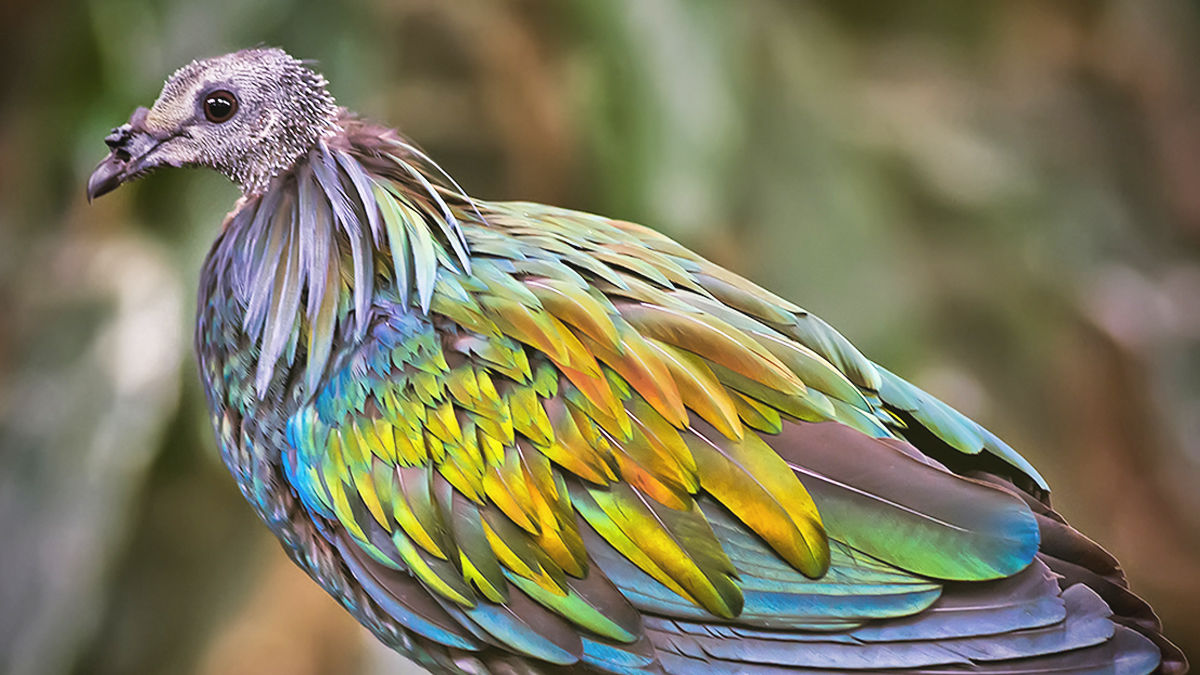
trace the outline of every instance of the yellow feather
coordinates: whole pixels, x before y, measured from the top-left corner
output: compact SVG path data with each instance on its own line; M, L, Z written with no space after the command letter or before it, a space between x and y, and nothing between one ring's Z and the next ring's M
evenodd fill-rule
M375 443L371 444L373 449L378 447L379 451L377 454L386 462L394 464L397 460L397 453L395 440L395 436L392 425L383 420L376 418L372 423L375 439Z
M563 321L577 328L594 340L615 347L619 342L617 331L606 309L584 289L565 281L540 278L525 279L526 285L542 303L544 308Z
M821 577L828 568L830 557L828 540L819 514L807 491L785 461L755 433L747 433L741 441L733 441L699 429L685 439L696 458L701 485L748 526L756 532L781 556L809 578Z
M506 542L505 538L499 537L485 518L482 522L486 539L501 563L518 575L535 583L541 588L556 595L565 596L567 591L545 568L543 564L537 564L536 570L524 561Z
M398 531L393 534L392 539L401 557L415 576L423 582L431 589L446 598L458 604L469 608L475 605L474 599L469 596L469 588L462 582L458 580L449 580L438 575L420 555L409 539L402 532Z
M433 537L425 525L415 515L405 497L397 489L397 497L391 501L393 517L399 526L420 546L432 555L442 559L448 559L448 552L441 547Z
M521 474L514 475L504 468L491 465L483 476L483 487L486 495L504 514L518 526L527 532L536 533L538 528L534 521L535 516L528 509L527 502L529 490ZM525 500L520 499L517 495L521 495Z
M356 466L351 471L355 486L358 494L368 511L383 528L390 532L392 528L379 497L375 491L373 471Z
M715 375L700 357L656 340L647 340L647 344L658 353L662 361L668 368L679 390L683 403L729 438L740 439L743 433L742 425L734 401L730 398L729 391L720 383Z
M618 308L624 318L644 335L692 352L786 395L798 396L806 391L805 384L770 352L736 328L714 317L697 312L643 303L621 303Z

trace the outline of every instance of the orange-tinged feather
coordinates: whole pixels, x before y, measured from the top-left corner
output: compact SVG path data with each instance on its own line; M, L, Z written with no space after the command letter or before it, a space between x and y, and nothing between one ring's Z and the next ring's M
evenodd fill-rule
M575 450L578 446L569 446L560 439L556 440L548 445L539 446L538 450L550 460L573 474L593 483L603 485L614 479L602 474ZM588 448L584 451L589 455L593 452Z
M664 495L660 502L678 504L691 492L690 487L696 483L693 471L688 470L681 466L677 458L664 446L649 437L639 428L625 441L611 441L621 474L629 484L647 485L646 491L656 496Z
M548 311L563 321L575 327L594 340L603 343L616 346L619 341L616 329L606 309L584 289L568 282L542 278L532 278L524 281Z
M488 295L483 297L481 301L490 317L505 334L544 353L557 363L568 365L593 375L599 372L594 369L589 369L589 360L573 361L572 357L579 359L578 353L573 355L550 315L539 309L535 311L518 302L505 298ZM577 352L582 352L581 346Z
M606 484L617 479L604 454L599 453L582 434L566 404L560 399L546 400L545 408L556 431L555 443L542 450L547 457L576 474L595 483Z
M693 476L696 470L695 462L688 447L681 437L681 432L660 415L644 401L635 398L629 402L627 409L631 420L658 450L672 457L686 475Z
M579 537L578 532L573 527L558 529L543 528L541 533L535 537L535 541L550 558L563 569L565 573L578 578L583 576L587 573L586 553L583 549L582 541Z
M806 391L803 382L765 349L730 325L713 317L666 307L641 303L620 303L618 308L624 318L643 334L696 354L787 395L801 395Z
M557 364L569 367L588 374L600 373L600 366L593 354L585 348L576 335L562 322L546 313L547 322L557 334L558 342L567 355L567 359L563 361L554 360Z
M705 292L686 271L666 255L652 249L632 243L619 242L606 246L607 249L623 256L636 257L652 266L674 285L685 287L698 292Z
M781 556L805 575L813 579L823 575L828 568L830 556L827 536L815 505L808 493L786 462L755 433L747 433L742 441L733 441L717 436L710 430L699 429L687 439L698 464L701 486L728 508L744 523L756 532Z
M720 382L704 360L693 354L656 340L646 340L647 344L660 355L662 361L668 368L677 386L685 405L729 438L740 439L744 433L735 403L731 398L731 393Z
M486 539L501 563L519 576L529 579L545 590L560 595L566 595L566 589L558 583L554 576L550 574L540 562L526 559L519 555L515 546L509 545L518 543L511 537L500 537L490 523L489 519L485 518L482 522ZM522 537L527 536L521 533Z
M487 496L508 518L525 531L532 533L536 533L538 529L532 516L515 495L528 490L520 476L507 475L503 468L492 465L488 469L483 478L484 491Z
M610 416L620 415L623 409L620 399L615 395L606 377L600 376L591 376L570 368L562 367L561 372L580 394L596 409Z
M665 483L660 477L661 473L652 470L631 457L623 448L618 448L614 455L617 462L621 477L625 483L643 492L660 503L670 508L681 510L687 508L687 491L677 485L673 487Z
M435 286L435 290L430 307L431 311L451 319L458 324L470 330L485 336L500 336L500 330L493 321L487 318L473 300L468 297L468 302L449 297L446 293L435 292L439 289Z
M618 352L585 336L581 339L598 359L610 367L673 425L682 428L687 425L687 411L670 370L655 351L634 331L623 323L621 327L622 351Z

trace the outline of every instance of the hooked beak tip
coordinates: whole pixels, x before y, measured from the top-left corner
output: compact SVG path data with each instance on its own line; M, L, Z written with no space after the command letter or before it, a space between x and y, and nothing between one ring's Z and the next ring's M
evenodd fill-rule
M88 179L86 193L89 204L95 199L114 190L128 180L153 167L147 163L147 156L161 144L163 139L147 132L144 127L144 122L148 112L145 108L138 108L131 117L129 122L113 129L104 140L111 152L98 164Z
M123 181L125 174L126 163L111 155L103 160L94 170L87 181L87 197L89 204L95 199L117 188Z

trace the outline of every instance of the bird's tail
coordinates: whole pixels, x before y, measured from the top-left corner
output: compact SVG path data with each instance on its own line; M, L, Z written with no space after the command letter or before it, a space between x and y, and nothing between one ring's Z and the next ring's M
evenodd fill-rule
M1153 642L1161 653L1161 664L1156 672L1165 675L1184 675L1190 669L1183 652L1164 636L1161 621L1147 602L1132 592L1118 560L1099 545L1074 528L1045 502L1034 497L991 474L971 476L996 484L1018 494L1026 501L1037 518L1041 539L1038 556L1053 572L1062 577L1060 584L1064 589L1080 584L1094 591L1112 610L1112 621ZM1118 636L1118 644L1132 645L1137 636Z

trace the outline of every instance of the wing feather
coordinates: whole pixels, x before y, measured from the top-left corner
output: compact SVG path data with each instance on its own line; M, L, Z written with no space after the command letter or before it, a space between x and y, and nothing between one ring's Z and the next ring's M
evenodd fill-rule
M459 204L423 183L421 195L407 195L396 182L345 170L332 209L343 219L353 206L345 188L382 205L369 229L392 246L372 301L372 322L362 340L323 352L336 327L324 318L327 306L365 316L356 297L328 306L338 284L306 308L319 335L308 342L317 362L338 365L306 378L321 383L288 423L288 479L375 603L420 637L455 649L504 651L557 665L586 664L620 673L645 667L679 671L702 664L712 671L975 667L1017 672L1030 658L1056 664L1054 653L1131 640L1108 619L1106 603L1082 585L1063 591L1037 554L1040 526L1029 505L1007 489L962 477L904 439L915 423L964 457L990 452L1038 482L1027 463L980 426L874 364L819 319L642 227L534 205ZM268 291L264 325L271 351L287 341L276 318L300 298ZM470 250L470 275L446 262ZM293 261L284 254L275 274L287 279ZM362 276L355 253L342 270ZM467 208L481 208L487 225L473 220Z

